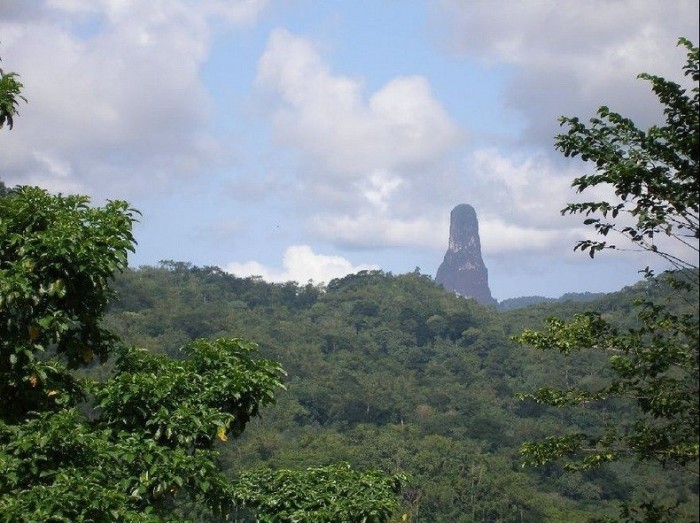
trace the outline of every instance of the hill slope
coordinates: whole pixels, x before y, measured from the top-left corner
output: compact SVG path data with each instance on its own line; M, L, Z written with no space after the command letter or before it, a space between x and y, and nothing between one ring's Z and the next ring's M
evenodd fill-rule
M623 463L587 473L566 473L554 466L543 469L521 469L517 451L522 442L575 425L582 428L599 425L610 412L596 407L585 411L559 411L516 400L515 394L548 383L559 387L576 383L594 383L607 379L600 354L582 353L569 358L520 348L507 339L525 327L539 327L546 316L567 316L591 307L622 318L631 297L653 291L641 285L588 302L547 303L500 313L443 291L428 277L417 274L393 275L374 270L332 281L328 286L271 284L255 278L240 279L214 268L197 268L184 263L165 262L161 267L128 271L115 282L122 301L114 304L106 320L127 342L175 355L180 344L197 337L238 336L259 342L264 356L278 359L288 372L286 392L279 395L278 403L250 424L243 438L224 448L225 465L233 476L241 469L262 466L294 468L346 461L357 467L407 471L414 479L404 499L416 521L437 522L498 521L570 521L617 513L619 503L681 493L683 511L692 519L697 510L697 490L691 480L670 473L660 477L645 465ZM631 405L607 405L616 416L625 416Z

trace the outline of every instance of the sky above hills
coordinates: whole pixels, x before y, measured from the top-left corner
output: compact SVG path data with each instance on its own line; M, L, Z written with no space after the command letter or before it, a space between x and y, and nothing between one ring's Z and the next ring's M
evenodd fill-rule
M639 279L637 270L655 262L637 253L604 254L594 260L571 249L577 240L588 236L578 217L560 217L559 209L577 197L569 186L574 177L591 171L583 162L563 158L552 146L559 115L591 117L601 104L631 117L643 128L661 120L659 107L645 82L635 78L644 71L681 82L685 53L675 45L680 35L698 43L698 4L696 0L527 0L521 1L315 0L0 0L0 55L3 69L20 73L29 103L22 106L14 130L0 130L0 177L7 185L36 184L55 192L90 194L97 204L107 199L126 199L143 214L135 232L139 245L130 265L151 265L166 259L220 267L241 276L261 275L268 280L323 281L362 269L377 268L397 273L419 270L434 276L447 247L450 209L467 202L476 209L492 294L498 299L527 295L558 296L566 292L616 290Z

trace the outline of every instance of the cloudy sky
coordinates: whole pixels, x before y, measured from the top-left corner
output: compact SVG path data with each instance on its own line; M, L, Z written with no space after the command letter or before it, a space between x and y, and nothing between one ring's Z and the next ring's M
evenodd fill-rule
M131 265L152 265L166 259L218 266L242 276L256 274L272 281L323 281L368 267L399 273L415 270L434 275L447 247L450 209L465 202L476 208L491 289L497 299L528 295L558 296L569 291L611 291L633 282L649 260L632 253L602 256L594 261L571 250L576 240L587 236L579 218L561 217L558 210L575 198L570 180L590 170L581 162L564 158L552 148L559 115L590 117L603 103L647 126L659 120L658 105L638 73L651 72L680 82L685 53L675 45L680 35L698 42L698 4L696 0L350 0L0 0L0 55L5 70L19 72L29 103L22 106L14 130L0 130L0 177L7 185L36 184L55 192L90 194L97 204L107 199L126 199L144 214L135 232L139 244Z

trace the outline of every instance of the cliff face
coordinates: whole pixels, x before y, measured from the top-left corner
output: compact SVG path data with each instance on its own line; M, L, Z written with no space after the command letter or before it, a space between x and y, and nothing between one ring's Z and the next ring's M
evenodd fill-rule
M491 305L496 303L491 294L488 284L488 272L482 258L477 216L474 208L465 203L454 208L451 213L449 245L443 261L437 271L436 282L443 285L445 289L453 291L462 296L470 297L483 304Z

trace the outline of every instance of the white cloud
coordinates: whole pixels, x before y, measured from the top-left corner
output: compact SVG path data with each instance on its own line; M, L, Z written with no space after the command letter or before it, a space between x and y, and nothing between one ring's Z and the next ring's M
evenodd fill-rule
M313 217L310 224L312 231L321 237L346 247L355 248L394 247L411 247L441 249L447 246L449 224L449 210L443 217L435 216L430 217L423 215L419 217L407 218L395 218L380 212L367 211L349 215L320 214Z
M20 107L21 115L12 133L6 133L0 145L0 168L7 183L31 183L40 179L44 185L67 191L79 187L92 194L125 197L145 191L167 188L170 182L191 174L224 156L223 148L206 129L212 103L200 78L200 69L207 57L214 25L234 27L251 23L266 3L243 0L237 2L172 0L134 1L50 0L39 13L34 6L27 6L25 13L18 7L10 11L11 18L0 17L4 66L20 74L29 103Z
M449 210L459 203L470 203L477 210L484 254L488 256L509 256L515 253L522 256L569 253L576 240L586 236L587 230L580 228L581 220L577 217L562 217L559 212L567 203L582 198L569 186L574 177L581 174L580 166L563 168L543 154L533 154L516 157L494 148L471 150L458 170L439 170L427 174L419 184L397 183L400 179L390 172L378 171L356 187L359 205L347 212L317 212L308 219L310 230L319 237L344 247L357 248L387 247L444 250L447 246L449 230ZM612 195L607 188L593 188L586 192L585 199L609 199Z
M394 78L375 93L365 96L361 81L332 73L309 40L279 29L271 34L267 47L258 64L258 85L273 96L272 118L274 129L279 140L299 150L307 160L328 176L337 179L343 176L350 178L362 177L378 169L392 169L432 162L444 156L460 142L461 132L432 94L427 78L418 75ZM314 181L323 183L319 176Z
M577 238L576 232L571 230L551 229L532 227L523 227L515 223L507 223L497 218L480 220L479 227L483 253L488 256L511 255L515 253L530 254L540 254L544 252L551 252L552 248L562 247L562 240L566 240L570 248L575 243L571 240ZM560 254L564 253L563 249Z
M504 107L515 110L523 119L521 141L538 146L539 155L530 148L524 156L507 148L476 150L467 157L467 191L479 214L484 254L502 262L512 255L586 260L587 256L574 255L571 250L576 241L595 236L592 228L582 226L582 216L560 216L559 211L567 202L585 200L616 201L610 187L589 188L583 195L576 195L570 185L573 178L594 169L578 161L565 162L553 148L553 136L561 131L556 120L560 115L591 117L600 105L605 105L636 121L643 128L661 119L660 105L646 83L636 78L643 70L685 84L680 68L685 62L685 49L675 47L679 36L697 39L699 7L695 0L664 1L660 0L596 0L568 3L534 0L507 2L444 0L434 5L435 25L448 48L457 53L466 54L491 64L504 65L510 81L505 92ZM629 243L614 233L607 239L621 247L629 247ZM631 263L643 265L648 257L635 252ZM608 256L621 259L625 254L610 252Z
M573 192L570 186L574 175L573 171L555 168L546 156L531 154L521 159L506 155L494 148L476 150L469 156L467 167L470 175L481 183L481 196L490 200L485 207L498 212L511 215L511 219L527 226L536 224L540 225L551 222L552 217L571 197Z
M474 192L478 201L485 211L498 214L503 220L515 222L524 227L571 227L565 220L558 223L553 220L567 203L582 200L600 199L609 201L616 196L609 187L604 185L587 188L585 195L577 195L571 185L572 181L583 173L592 171L593 167L574 160L566 167L543 153L530 152L526 155L510 153L493 148L485 148L473 151L467 157L465 167L470 185L469 190Z
M257 83L268 94L271 119L277 138L301 156L300 192L307 200L307 223L311 234L340 246L355 248L395 247L443 250L447 244L449 208L459 203L469 203L476 207L482 227L482 243L486 256L518 256L568 255L576 241L587 234L578 217L560 217L560 209L577 198L569 184L586 166L553 162L551 131L545 144L551 155L543 152L518 156L496 149L471 150L461 168L455 169L448 158L463 144L463 134L432 94L427 79L417 76L395 78L373 93L366 93L360 80L334 74L310 41L281 29L274 31L258 64ZM566 24L580 16L584 33L597 31L589 7L566 11L547 7L550 3L527 3L528 8L476 2L447 5L456 12L456 21L469 29L465 48L488 58L513 64L520 68L518 79L537 79L544 67L556 77L577 82L576 92L556 93L556 82L545 89L522 90L521 109L538 121L536 106L606 91L619 75L637 68L640 59L660 50L658 39L649 44L643 38L648 32L624 29L625 38L604 40L612 29L603 23L600 41L586 46L582 41L562 43L566 30L551 34L532 34L518 25ZM599 188L587 191L586 198L610 198L610 190ZM615 20L620 13L615 10L608 12ZM533 108L524 105L535 96ZM494 26L493 35L484 28Z
M324 282L363 270L379 269L374 265L362 264L355 266L351 261L339 256L316 254L309 245L293 245L286 249L282 262L282 269L270 268L256 261L241 262L233 262L224 267L225 271L242 277L251 276L262 276L267 282L281 282L294 281L302 283L312 280L317 283Z
M446 43L452 50L478 57L486 61L513 66L512 80L506 94L506 105L526 117L526 128L523 138L551 148L551 138L558 130L556 120L561 115L591 116L600 105L607 105L645 126L660 118L660 112L647 84L635 78L642 71L684 81L679 69L685 60L685 51L675 48L679 36L697 39L699 8L697 0L678 0L671 2L663 0L591 0L583 2L556 2L537 0L510 2L444 0L434 8L438 27L448 27Z
M365 187L362 193L365 199L374 207L382 211L386 211L388 207L388 199L393 192L403 183L399 177L391 175L388 171L379 170L371 173L365 183Z
M70 14L88 15L103 14L114 24L121 24L125 19L138 26L158 24L170 21L175 14L195 20L199 23L207 18L213 18L235 26L246 25L254 22L270 2L266 0L152 0L146 3L139 0L46 0L47 7Z
M634 250L630 242L614 231L606 238L596 236L594 228L582 225L585 215L561 216L560 211L568 202L593 201L619 201L611 186L604 185L587 188L583 194L577 194L571 186L572 179L586 172L592 172L595 167L575 161L569 168L563 168L542 154L527 156L519 159L492 148L473 151L466 163L470 184L468 190L479 215L481 241L484 254L494 259L512 256L548 256L555 258L585 261L586 257L573 253L572 249L578 241L586 239L604 240L619 247L620 251L610 251L606 254L615 258L627 255L629 250ZM656 237L659 248L683 259L688 259L690 250L664 237ZM635 252L634 264L659 264L658 256ZM614 220L619 228L636 223L632 217L622 213Z

